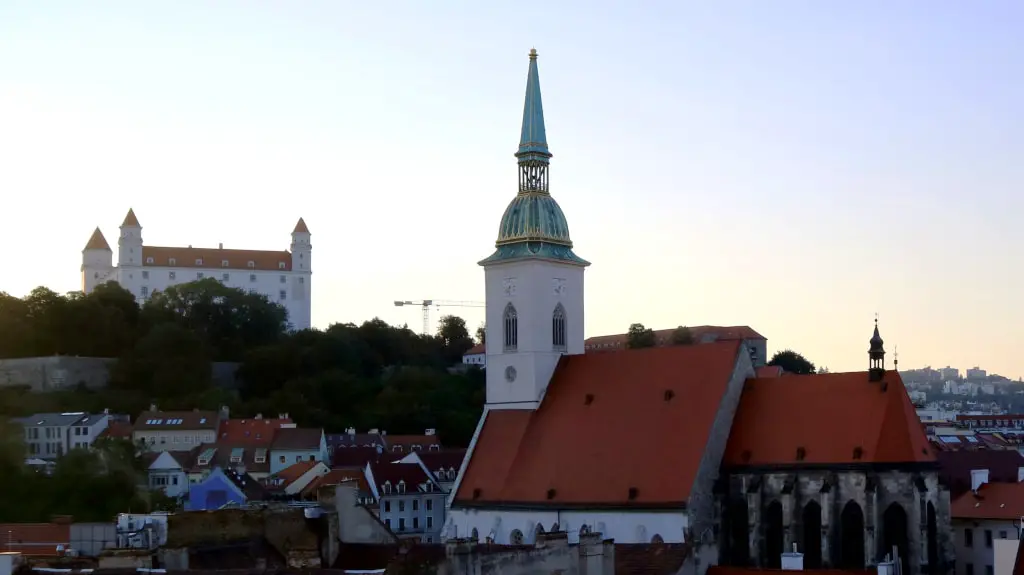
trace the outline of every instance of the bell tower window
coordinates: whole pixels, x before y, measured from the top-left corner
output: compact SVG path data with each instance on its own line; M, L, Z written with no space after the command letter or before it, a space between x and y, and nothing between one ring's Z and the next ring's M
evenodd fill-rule
M507 303L503 316L504 338L504 351L516 351L518 340L518 322L517 311L511 303Z
M558 304L555 308L552 317L552 341L553 349L557 351L564 351L566 348L566 324L565 311L562 305Z

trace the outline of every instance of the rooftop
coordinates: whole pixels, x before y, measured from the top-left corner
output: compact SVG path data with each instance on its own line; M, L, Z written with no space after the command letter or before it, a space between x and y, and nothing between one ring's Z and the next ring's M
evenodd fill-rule
M217 429L220 417L216 411L195 411L147 411L140 414L135 423L134 431L159 430L180 430L184 431L195 430Z
M982 484L976 493L969 491L954 499L951 503L951 517L955 519L989 519L1017 521L1024 516L1024 483L988 483Z

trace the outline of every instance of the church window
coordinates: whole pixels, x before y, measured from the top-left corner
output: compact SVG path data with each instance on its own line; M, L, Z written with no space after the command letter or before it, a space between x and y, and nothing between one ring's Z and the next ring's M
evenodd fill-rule
M558 304L553 312L552 321L552 342L554 350L566 350L566 324L565 311L562 305Z
M506 305L503 318L504 330L504 351L516 351L518 340L518 319L515 307L510 303Z

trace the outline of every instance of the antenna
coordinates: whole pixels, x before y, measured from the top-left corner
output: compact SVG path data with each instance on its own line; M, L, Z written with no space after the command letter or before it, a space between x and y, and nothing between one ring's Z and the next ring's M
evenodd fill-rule
M898 364L899 358L898 349L898 345L894 345L894 371L898 371Z

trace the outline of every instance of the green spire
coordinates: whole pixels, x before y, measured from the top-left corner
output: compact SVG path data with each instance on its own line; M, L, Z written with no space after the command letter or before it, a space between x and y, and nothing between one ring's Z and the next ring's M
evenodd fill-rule
M524 109L520 144L516 156L523 162L532 160L545 162L553 155L548 151L537 63L537 53L535 49L531 49L529 57L529 66Z

